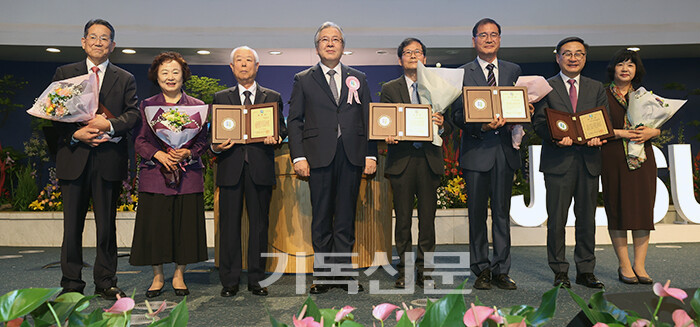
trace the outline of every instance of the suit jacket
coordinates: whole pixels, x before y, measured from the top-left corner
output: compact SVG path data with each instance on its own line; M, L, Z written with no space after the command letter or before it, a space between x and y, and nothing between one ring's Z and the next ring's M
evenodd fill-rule
M410 159L411 152L416 150L413 146L413 142L403 141L396 144L388 145L387 162L385 173L389 175L400 175L405 169ZM411 103L411 101L406 80L404 74L398 78L383 84L381 92L380 102L387 103ZM421 148L424 152L429 165L432 172L437 175L444 175L444 164L442 147L435 146L430 142L422 142L423 146ZM446 119L444 124L445 128L445 133L449 133L449 124Z
M495 165L496 151L503 151L508 164L514 171L521 167L520 152L512 147L512 136L509 123L495 131L481 132L482 123L464 123L464 105L461 95L452 107L453 123L465 131L462 133L459 164L461 168L481 172L489 171ZM519 65L506 61L498 60L498 86L513 86L522 72ZM485 76L477 59L462 66L465 71L463 83L464 86L488 86Z
M589 147L585 145L574 145L567 147L560 147L552 140L546 117L545 108L550 108L569 113L574 113L566 87L561 77L557 74L547 80L553 89L549 94L535 105L536 111L533 120L533 125L537 134L542 138L542 147L540 169L543 173L561 174L565 173L580 152L583 157L588 171L593 177L601 174L601 153L599 147ZM608 111L607 97L602 83L581 75L579 83L577 108L578 112L601 106L605 106Z
M115 137L119 136L123 138L117 143L105 142L93 148L82 142L71 144L73 133L81 127L78 123L71 123L53 122L59 134L57 149L56 168L57 178L65 180L74 180L80 177L85 167L90 153L94 152L96 156L96 167L98 175L108 181L118 181L126 179L128 171L128 158L127 135L140 120L140 113L137 107L136 81L133 75L110 62L106 68L99 96L99 102L105 106L115 117L110 119L114 132ZM57 68L52 81L61 80L81 75L88 74L86 60L66 65Z
M368 142L367 126L371 97L365 74L357 70L341 64L341 91L339 104L336 104L327 81L319 64L314 66L295 75L288 119L290 152L292 159L302 157L306 158L311 168L319 168L329 166L335 156L338 132L338 125L340 125L343 143L347 157L350 163L356 166L364 166L366 156L377 156L376 142ZM347 102L349 90L346 81L351 75L360 81L359 91L360 105L353 97L351 105Z
M233 186L239 183L245 160L246 151L250 163L249 169L253 182L259 185L275 185L274 158L274 146L261 143L252 143L250 144L236 144L231 148L217 155L218 157L217 175L216 182L217 186ZM280 94L276 91L260 86L258 83L253 104L276 102L278 107L278 123L279 135L283 140L287 135L287 128L285 124L283 112L283 103ZM241 105L238 86L217 92L214 96L213 104Z
M139 164L139 192L145 192L169 195L199 193L204 192L203 181L204 166L200 157L208 149L207 134L208 136L207 124L203 123L201 131L191 140L182 146L191 151L192 160L182 162L185 170L181 172L181 181L179 187L175 188L167 187L165 179L160 170L163 166L154 156L156 152L161 151L167 152L164 143L155 135L146 119L144 108L148 106L161 105L173 105L166 102L162 92L141 102L140 108L142 119L135 129L136 133L134 144L134 149L142 158ZM176 105L204 105L203 101L187 95L183 92L182 96Z

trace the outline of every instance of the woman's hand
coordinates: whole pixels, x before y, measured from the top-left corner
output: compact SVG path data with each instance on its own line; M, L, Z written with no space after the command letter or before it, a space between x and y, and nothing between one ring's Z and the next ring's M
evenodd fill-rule
M178 162L172 159L170 155L162 151L158 151L154 154L153 158L160 162L168 171L174 171L176 168Z
M660 129L652 128L644 126L641 126L631 131L633 135L629 140L638 143L643 143L647 141L652 138L660 135Z
M626 139L630 139L636 136L636 134L632 131L634 130L620 129L614 129L614 133L616 138L620 139L622 138Z

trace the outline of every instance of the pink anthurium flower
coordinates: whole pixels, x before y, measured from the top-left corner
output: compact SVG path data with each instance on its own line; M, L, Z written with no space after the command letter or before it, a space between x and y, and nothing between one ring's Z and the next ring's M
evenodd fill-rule
M294 315L293 317L293 323L294 327L322 327L324 326L320 323L314 321L313 317L307 317L300 320L298 320Z
M663 287L660 283L654 283L653 290L656 295L662 297L670 296L683 302L684 299L687 298L687 293L681 289L675 288L669 288L670 281L669 279Z
M154 317L165 309L167 305L166 301L162 301L161 305L159 307L156 311L151 313L147 313L148 316L152 318Z
M606 324L601 322L599 322L594 325L592 326L595 327L610 327Z
M472 303L470 308L465 314L463 318L464 324L468 327L478 327L482 325L491 315L495 310L492 308L481 306L476 306Z
M356 308L350 306L346 306L341 309L338 312L335 317L335 322L339 322L340 321L344 318L351 312Z
M508 327L527 327L527 324L525 322L525 318L523 317L521 321L517 323L511 323L506 326Z
M104 309L105 312L112 313L120 314L129 311L133 309L135 305L135 303L133 299L128 297L119 297L119 295L117 295L118 299L111 308L107 309Z
M425 313L425 309L421 308L413 308L415 309L401 310L397 310L396 313L396 317L397 323L401 319L404 313L407 313L408 320L414 323L420 319Z
M398 306L388 303L384 303L377 306L375 306L372 313L374 318L375 318L383 322L384 320L388 318L393 311L399 308Z
M672 314L672 319L675 324L675 326L686 327L691 326L695 326L692 319L691 318L685 311L681 309L676 309Z
M639 319L632 323L631 327L650 327L651 325L650 321L645 319Z

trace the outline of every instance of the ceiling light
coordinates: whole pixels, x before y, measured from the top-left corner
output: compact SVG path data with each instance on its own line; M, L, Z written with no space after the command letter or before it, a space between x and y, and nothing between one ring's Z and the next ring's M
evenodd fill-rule
M380 55L384 55L388 53L386 50L377 50L376 53Z
M209 55L211 52L207 50L199 50L198 49L197 54L202 55Z
M630 47L628 48L627 49L627 50L634 51L638 51L641 49L638 47Z
M124 49L123 48L122 53L127 54L134 54L137 52L133 49Z
M343 54L346 55L351 55L354 53L351 51L344 51Z
M61 51L60 49L56 48L46 48L46 51L52 53L60 53Z
M282 51L269 51L268 53L271 55L281 55L282 53Z

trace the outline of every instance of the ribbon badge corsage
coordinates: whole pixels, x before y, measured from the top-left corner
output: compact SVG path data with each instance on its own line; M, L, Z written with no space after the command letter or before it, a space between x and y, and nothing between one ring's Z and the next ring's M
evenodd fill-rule
M361 104L359 97L358 90L360 86L360 83L357 77L353 76L348 76L346 79L346 84L348 88L348 97L347 102L348 104L352 104L352 99L354 96L355 101L359 104Z

